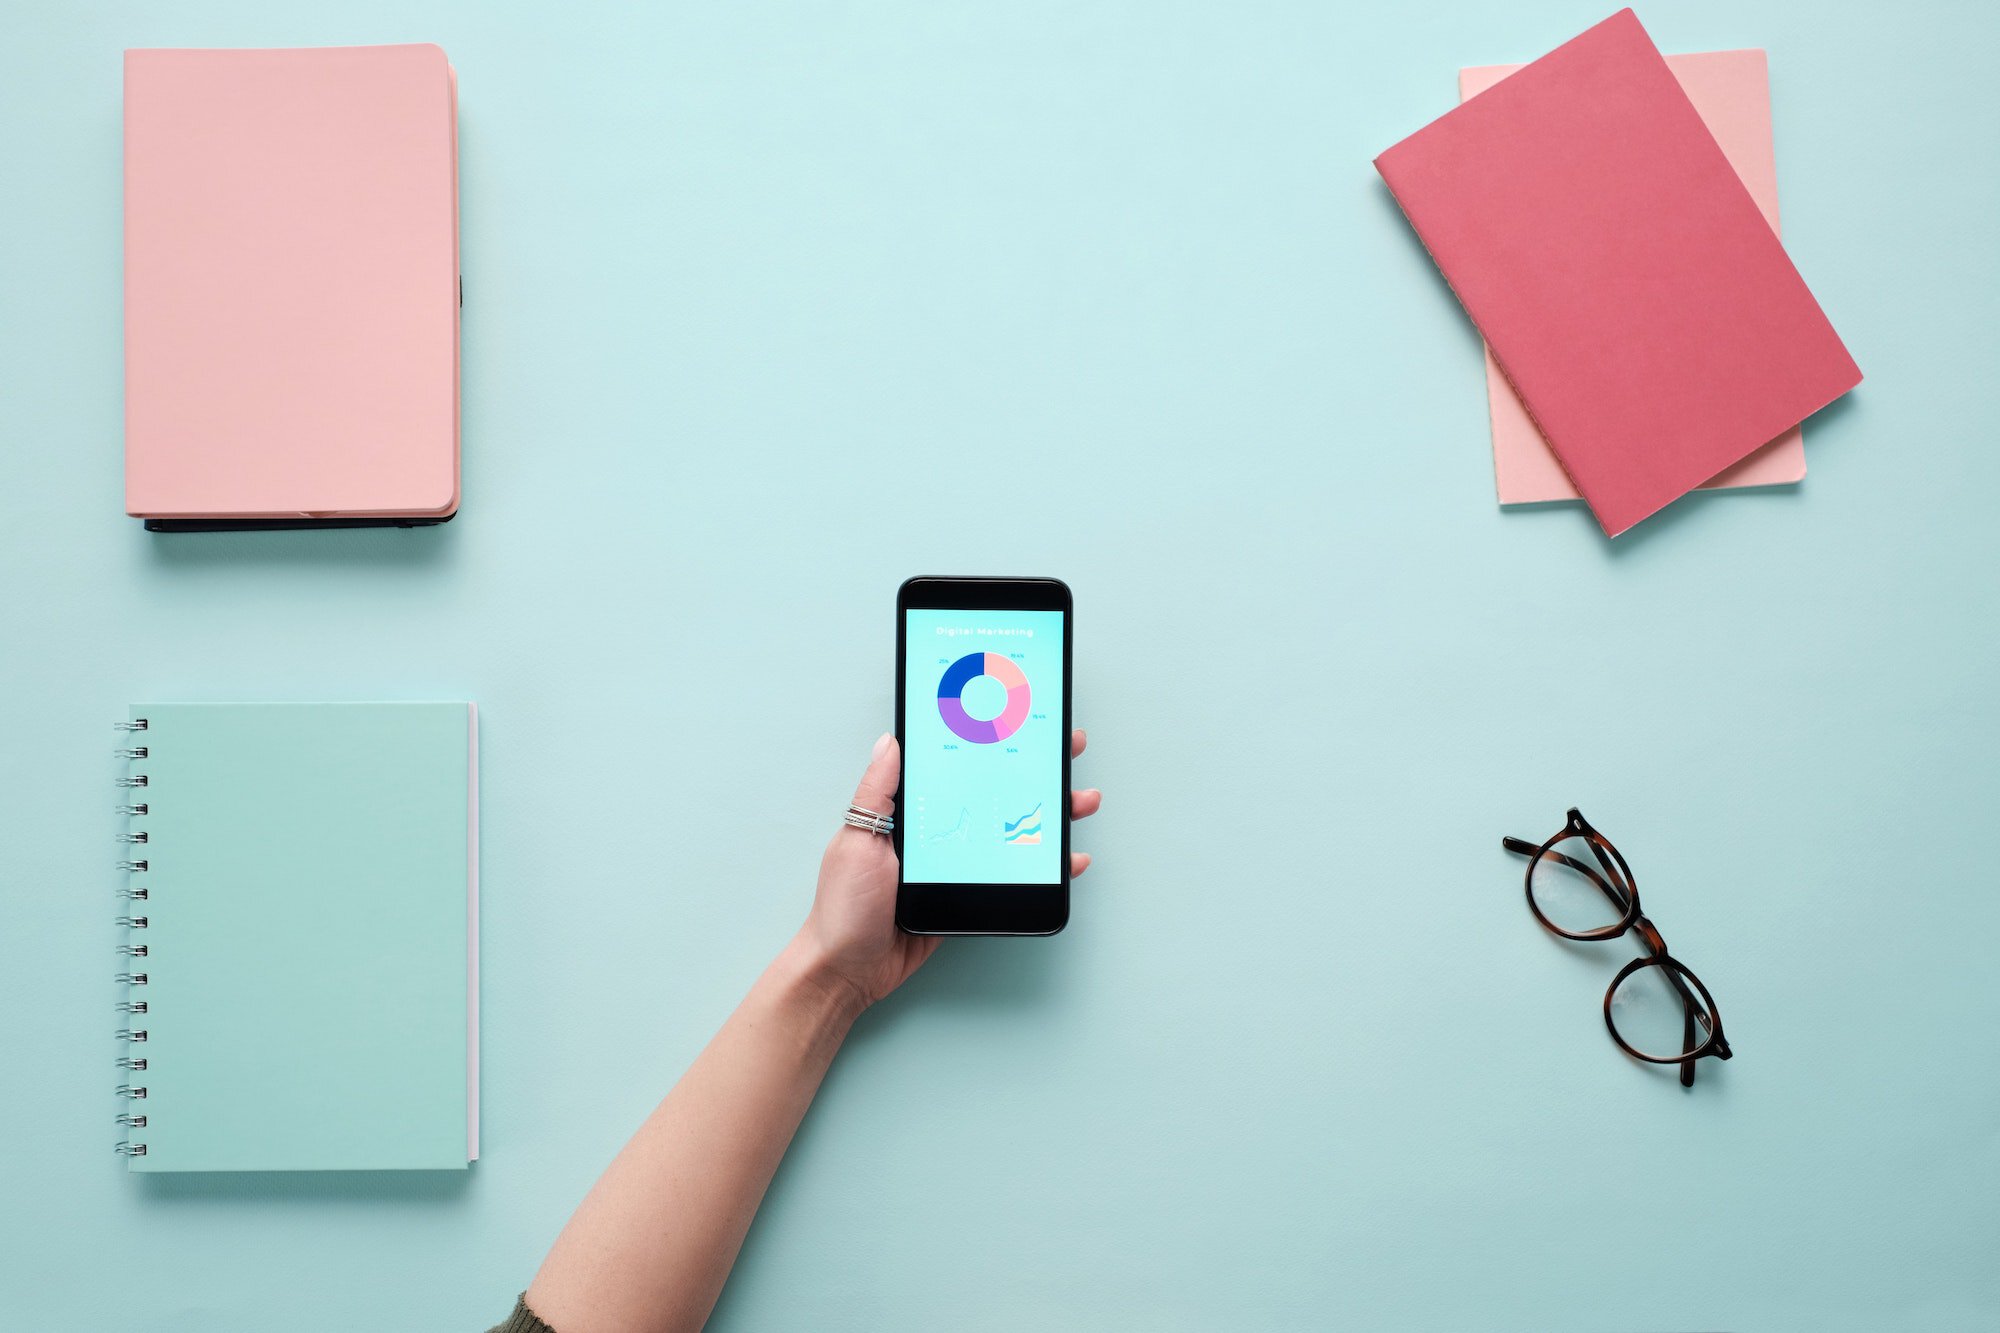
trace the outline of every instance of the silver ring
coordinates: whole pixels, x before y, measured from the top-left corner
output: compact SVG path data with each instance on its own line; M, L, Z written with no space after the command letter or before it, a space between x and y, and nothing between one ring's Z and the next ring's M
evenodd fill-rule
M887 835L891 833L895 826L892 816L854 805L850 805L843 816L843 823L847 826L856 828L866 832Z

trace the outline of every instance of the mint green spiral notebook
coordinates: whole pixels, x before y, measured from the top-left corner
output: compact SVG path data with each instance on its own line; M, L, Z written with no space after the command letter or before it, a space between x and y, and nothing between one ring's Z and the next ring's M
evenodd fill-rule
M477 1155L477 739L475 706L461 703L135 704L123 729L126 862L122 862L119 1148L133 1171L464 1169Z

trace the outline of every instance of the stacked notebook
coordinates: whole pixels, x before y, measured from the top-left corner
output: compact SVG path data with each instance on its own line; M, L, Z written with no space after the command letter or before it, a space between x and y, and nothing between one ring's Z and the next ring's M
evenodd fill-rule
M1665 61L1775 234L1780 230L1766 54L1759 49L1667 55ZM1488 350L1486 364L1496 486L1501 505L1578 500L1578 493ZM1806 472L1802 430L1795 427L1702 484L1705 490L1796 484ZM1461 100L1469 100L1518 70L1521 66L1487 66L1460 71Z
M132 50L125 63L126 505L154 530L428 524L451 517L459 501L456 78L439 47L412 45L288 50Z
M477 713L470 703L308 704L135 704L125 751L127 909L120 978L123 1153L138 1171L461 1169L478 1156Z
M1462 105L1379 156L1377 168L1487 343L1493 375L1496 465L1503 502L1563 497L1550 460L1614 537L1692 489L1709 484L1767 484L1803 475L1796 430L1803 419L1858 383L1861 374L1777 239L1767 93L1758 52L1688 58L1677 76L1628 9L1524 68L1467 71Z

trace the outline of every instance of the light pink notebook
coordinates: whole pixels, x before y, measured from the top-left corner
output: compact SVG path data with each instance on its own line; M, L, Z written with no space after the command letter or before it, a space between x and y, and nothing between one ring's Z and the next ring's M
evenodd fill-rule
M125 53L126 500L128 513L153 520L434 521L452 515L459 503L458 272L455 77L442 49L429 45L273 50L130 50Z
M1767 64L1761 49L1670 55L1665 61L1775 233L1779 224ZM1503 505L1579 499L1578 493L1488 350L1485 357L1498 502ZM1706 483L1702 489L1764 486L1798 483L1806 472L1801 430L1796 426ZM1467 68L1460 73L1461 102L1468 100L1520 69L1521 65Z

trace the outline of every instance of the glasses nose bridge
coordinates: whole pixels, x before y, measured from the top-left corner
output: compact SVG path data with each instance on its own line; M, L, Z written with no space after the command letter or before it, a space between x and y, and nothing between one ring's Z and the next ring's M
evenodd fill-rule
M1663 937L1655 925L1645 915L1641 915L1634 921L1634 929L1653 956L1664 957L1669 954Z

